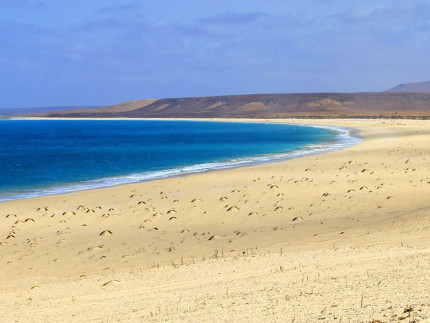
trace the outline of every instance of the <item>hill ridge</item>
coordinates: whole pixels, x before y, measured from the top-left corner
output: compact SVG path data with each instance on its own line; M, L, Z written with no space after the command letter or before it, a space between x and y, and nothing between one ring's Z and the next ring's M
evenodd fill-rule
M430 117L430 93L363 92L361 93L291 93L269 94L253 94L201 97L171 98L148 100L139 100L123 103L102 109L98 109L82 111L66 111L49 113L38 116L49 117L82 118L214 118L273 118L306 117L314 118L329 117L339 118L352 117Z
M386 91L387 92L396 92L425 93L430 93L430 81L426 81L422 82L406 83L400 84Z

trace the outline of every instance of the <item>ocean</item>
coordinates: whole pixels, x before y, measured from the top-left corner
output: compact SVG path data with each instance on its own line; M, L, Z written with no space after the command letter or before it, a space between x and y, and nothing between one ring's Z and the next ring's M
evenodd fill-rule
M87 189L111 186L210 170L243 166L285 159L344 147L354 144L358 139L351 136L347 130L338 128L262 123L191 121L115 120L0 120L0 201L63 193Z

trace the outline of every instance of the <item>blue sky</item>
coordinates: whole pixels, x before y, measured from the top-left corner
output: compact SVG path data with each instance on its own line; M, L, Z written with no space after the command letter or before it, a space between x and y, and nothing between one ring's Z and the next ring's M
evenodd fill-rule
M107 105L135 99L254 93L380 91L405 82L430 80L430 1L306 0L296 1L282 0L134 0L50 0L0 0L0 108L87 105Z

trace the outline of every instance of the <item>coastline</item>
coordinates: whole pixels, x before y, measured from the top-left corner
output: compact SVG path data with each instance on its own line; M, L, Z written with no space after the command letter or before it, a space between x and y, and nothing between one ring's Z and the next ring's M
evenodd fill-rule
M429 170L430 120L319 120L287 119L280 122L338 126L359 129L363 140L357 146L283 161L72 193L0 203L0 278L2 282L0 297L1 319L40 320L48 318L58 320L92 320L121 319L155 321L166 320L234 320L309 321L324 320L393 321L401 318L407 322L430 316L430 307L425 300L430 291L425 279L430 273L425 263L430 260L429 217L430 174Z
M281 153L275 153L256 156L242 157L221 161L215 161L202 164L192 164L174 168L165 169L157 171L137 172L124 175L112 176L70 183L66 183L15 194L5 195L0 195L0 203L9 201L54 195L61 195L70 193L137 183L147 182L159 179L187 176L191 174L199 174L226 169L232 169L240 167L245 167L262 164L283 161L293 158L298 158L309 155L317 154L349 147L359 143L363 139L358 136L359 131L356 129L349 129L338 127L319 125L310 125L294 124L299 126L312 127L326 129L333 132L337 132L336 141L318 144L319 145L310 144L295 150ZM292 124L273 119L238 119L201 120L189 119L171 119L167 120L159 119L152 119L150 120L177 121L229 122L240 122L260 124L283 124L288 125ZM15 120L50 120L45 118L18 118ZM105 120L107 119L51 119L54 120ZM148 119L137 119L145 122ZM118 119L121 120L136 120L134 119ZM352 133L358 134L353 136Z

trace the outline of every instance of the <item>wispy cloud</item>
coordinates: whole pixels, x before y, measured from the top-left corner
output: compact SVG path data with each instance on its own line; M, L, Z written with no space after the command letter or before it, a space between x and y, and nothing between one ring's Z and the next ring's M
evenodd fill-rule
M46 7L46 4L40 1L24 0L0 0L0 8L7 9L7 8L11 9L40 9Z
M204 17L196 20L198 23L214 25L237 25L254 23L258 21L264 17L269 15L261 12L250 12L240 13L230 12L226 12L210 16Z
M115 4L101 7L96 9L94 12L98 14L116 14L130 11L139 9L140 7L139 2L133 1L128 2L119 4Z
M174 19L155 19L136 0L125 3L107 1L105 6L92 7L81 21L46 27L36 24L3 21L0 25L0 70L0 85L25 89L30 93L43 93L47 87L57 92L57 97L72 98L64 104L100 104L145 97L164 97L259 92L339 91L382 90L404 80L425 79L430 73L427 56L430 51L430 19L426 14L430 9L430 5L423 1L402 2L384 0L379 2L361 1L341 2L337 0L326 1L326 7L316 12L305 7L292 10L245 10L212 10L186 17L178 12ZM306 5L322 5L315 0L307 0ZM11 103L18 96L9 90ZM21 5L30 5L26 0ZM35 99L42 95L34 94Z

